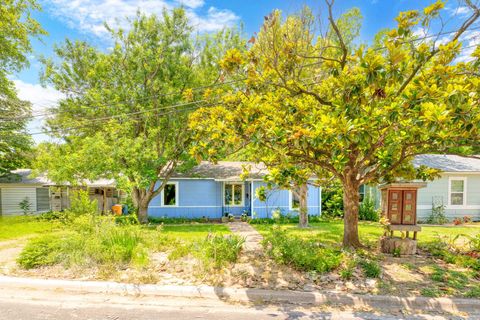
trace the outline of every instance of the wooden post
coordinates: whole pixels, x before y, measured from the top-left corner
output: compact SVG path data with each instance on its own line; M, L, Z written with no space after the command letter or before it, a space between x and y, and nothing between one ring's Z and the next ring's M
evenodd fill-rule
M106 213L106 189L104 186L103 191L103 213Z
M409 238L409 231L406 231L406 238Z

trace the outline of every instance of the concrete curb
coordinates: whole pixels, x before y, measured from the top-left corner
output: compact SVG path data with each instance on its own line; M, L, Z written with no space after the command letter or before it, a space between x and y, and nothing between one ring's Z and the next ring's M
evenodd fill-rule
M283 290L275 290L240 288L230 288L206 286L141 285L102 281L86 281L46 279L0 276L0 288L61 291L67 293L97 293L155 297L176 297L210 299L224 301L258 303L277 303L310 306L333 305L342 305L357 308L363 308L368 307L383 310L393 310L426 311L456 313L461 312L480 314L480 299L440 298L414 297L403 297L349 294L333 292L310 292Z

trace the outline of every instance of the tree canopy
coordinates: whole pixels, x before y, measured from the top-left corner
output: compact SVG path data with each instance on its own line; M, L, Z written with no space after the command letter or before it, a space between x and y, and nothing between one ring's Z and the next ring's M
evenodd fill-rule
M220 106L200 109L192 115L190 125L197 133L198 142L191 152L215 160L215 151L229 145L243 145L267 160L273 153L276 159L284 159L284 165L310 171L321 180L339 179L344 189L344 247L361 247L358 235L359 186L364 184L395 180L400 177L428 179L435 171L422 167L415 169L410 161L418 154L444 152L454 147L469 146L478 142L480 123L480 81L478 74L480 50L477 46L472 62L456 63L462 47L460 37L480 17L480 10L469 1L465 2L471 9L471 13L456 30L448 34L449 41L442 43L437 42L438 35L421 38L414 32L416 28L428 26L439 18L445 3L438 1L421 11L401 12L396 19L397 27L379 33L372 44L361 44L357 38L361 20L357 9L350 10L338 18L333 17L333 1L326 0L327 23L317 19L308 8L299 13L283 17L278 10L268 16L247 51L229 50L221 62L225 75L236 82L219 95L222 102ZM316 28L323 25L328 27L324 32Z
M31 111L30 103L19 100L13 81L8 77L19 71L28 64L27 54L32 51L30 40L30 36L39 36L46 33L31 16L31 11L40 9L34 0L8 0L1 3L0 10L0 176L12 170L24 165L27 159L26 155L32 143L30 136L25 132Z
M202 88L201 94L207 96L210 89L201 87L218 81L218 67L216 63L226 50L243 44L237 32L225 30L215 35L195 37L184 10L179 8L170 12L164 11L162 18L140 14L132 21L130 31L109 29L114 45L110 51L103 52L83 42L67 42L56 50L57 59L45 60L44 81L52 84L66 96L54 110L55 116L47 122L53 136L61 138L61 143L40 145L36 164L37 170L47 170L49 177L57 181L74 181L104 177L116 179L120 187L130 191L141 221L146 221L148 204L152 198L160 194L173 172L188 167L191 163L188 151L193 137L187 125L188 114L205 100L191 101L196 88Z

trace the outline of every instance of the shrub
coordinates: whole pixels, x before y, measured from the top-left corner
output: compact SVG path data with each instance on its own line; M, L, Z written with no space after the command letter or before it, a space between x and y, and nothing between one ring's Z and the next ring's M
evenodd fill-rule
M442 204L438 204L432 203L432 208L431 212L427 218L425 219L425 223L430 224L444 224L448 222L448 220L445 215L445 206Z
M67 212L63 211L62 212L56 211L49 211L47 212L42 213L36 217L38 220L49 221L59 221L63 223L65 223L69 221Z
M215 268L221 268L231 263L236 262L244 244L245 240L244 238L234 235L229 236L213 235L209 234L205 240L200 243L201 250L200 257L205 267L213 266Z
M464 216L463 218L463 222L466 223L471 223L472 221L472 217L470 216Z
M262 243L266 250L267 254L271 257L278 263L289 265L298 270L305 271L315 271L321 273L327 272L338 268L341 263L342 255L340 251L322 247L318 242L303 240L297 237L291 236L287 236L286 232L278 228L274 228L271 233L265 237Z
M203 223L208 222L208 218L204 216L205 217L199 218L185 218L187 217L182 218L162 217L148 217L148 221L153 224L186 224L199 223Z
M49 235L45 235L34 239L27 243L17 259L17 263L22 267L26 269L30 269L43 266L53 265L59 262L61 257L60 255L62 247L62 238L58 236Z
M139 224L139 222L137 216L132 214L127 215L117 216L115 218L115 223L119 225L135 225Z
M25 197L19 204L19 206L22 210L23 214L26 215L30 213L31 211L31 205L30 201L28 197Z
M330 186L324 187L322 190L322 213L325 217L336 218L336 217L343 218L343 187L339 184L335 184Z
M365 259L365 260L360 261L360 265L363 271L365 276L369 278L376 278L380 277L381 272L381 268L379 264L375 261Z
M359 212L359 219L361 220L378 222L379 220L379 214L377 210L375 208L375 204L373 200L369 198L365 198L361 204L360 203Z

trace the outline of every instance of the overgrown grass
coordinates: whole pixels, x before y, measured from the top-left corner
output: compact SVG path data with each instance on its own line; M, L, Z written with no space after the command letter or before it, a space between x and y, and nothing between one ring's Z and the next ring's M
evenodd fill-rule
M46 221L38 221L36 216L0 216L0 241L16 239L37 234L46 233L50 232L58 228L58 224L54 222Z
M341 244L343 232L343 221L339 220L334 221L310 222L310 228L303 229L299 228L293 223L280 225L280 227L290 235L299 237L305 240L315 240L320 241L326 245L330 245L337 246ZM422 231L418 233L418 240L420 244L434 241L440 234L449 236L462 235L467 235L474 236L480 233L480 224L476 225L468 226L422 226ZM383 233L383 229L379 223L362 221L359 224L359 231L360 239L366 244L375 244ZM257 224L253 225L261 234L266 235L272 231L273 225Z
M338 250L324 247L320 242L312 240L305 240L293 235L288 236L286 231L275 226L270 233L266 235L262 243L268 255L279 263L291 266L298 270L305 271L314 271L320 273L331 271L339 267L342 261L342 253Z
M64 225L65 232L53 234L47 234L31 240L25 247L17 260L19 265L26 269L59 264L67 268L73 266L111 266L119 269L131 266L146 266L149 262L149 253L159 251L169 251L172 259L177 259L189 254L194 254L205 265L210 264L218 268L222 267L227 263L236 261L243 242L238 237L225 237L230 231L225 225L210 225L148 226L116 221L115 217L102 217L94 215L83 215Z

